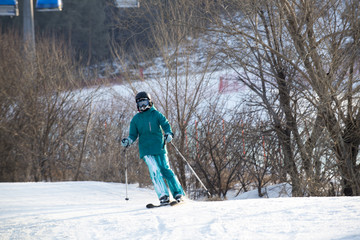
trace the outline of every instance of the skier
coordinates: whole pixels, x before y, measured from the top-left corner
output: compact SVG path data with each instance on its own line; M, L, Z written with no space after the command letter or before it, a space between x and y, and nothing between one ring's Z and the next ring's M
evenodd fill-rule
M167 184L174 199L178 202L182 201L185 195L182 187L173 171L170 167L165 143L171 142L174 136L169 123L165 116L154 107L150 94L146 92L139 92L135 98L137 105L138 113L133 118L130 123L129 137L122 139L121 144L124 147L129 147L139 136L139 150L140 158L144 160L148 167L153 184L161 205L168 205L170 202L169 191L164 180L165 179Z

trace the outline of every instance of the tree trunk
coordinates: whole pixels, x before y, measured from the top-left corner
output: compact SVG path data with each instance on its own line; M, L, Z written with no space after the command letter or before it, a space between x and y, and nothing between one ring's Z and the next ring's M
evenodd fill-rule
M85 130L82 143L81 150L80 154L76 171L74 179L76 181L78 181L81 165L83 158L84 153L86 144L87 142L89 127L91 119L91 114L90 112L87 121Z

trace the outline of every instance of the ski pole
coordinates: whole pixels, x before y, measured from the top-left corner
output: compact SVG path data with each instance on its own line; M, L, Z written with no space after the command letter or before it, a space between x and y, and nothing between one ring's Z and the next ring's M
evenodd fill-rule
M202 186L206 191L209 197L210 196L211 196L210 192L208 190L194 170L186 159L181 153L175 145L171 142L170 142L171 144L182 159L186 162L190 169L193 173Z
M126 191L126 195L125 200L127 201L129 200L128 193L128 183L127 168L128 168L127 163L126 151L127 147L125 147L123 151L125 162L125 177Z

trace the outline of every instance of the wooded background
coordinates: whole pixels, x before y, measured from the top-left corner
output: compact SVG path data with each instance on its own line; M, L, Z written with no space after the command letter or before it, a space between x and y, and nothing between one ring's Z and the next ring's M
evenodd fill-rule
M134 101L117 93L105 101L97 101L103 93L101 87L109 83L126 84L136 93L139 80L143 80L143 85L153 96L156 107L168 117L175 132L174 142L189 161L214 196L224 198L231 188L239 192L257 188L260 196L266 195L261 189L265 185L286 182L291 183L293 196L309 196L360 195L360 162L359 158L360 134L359 85L360 41L360 0L297 1L293 0L247 1L201 0L197 1L151 0L141 2L141 8L117 9L113 1L83 0L76 1L64 0L64 11L56 13L35 13L36 57L28 59L21 37L22 17L2 17L0 21L0 87L0 181L52 181L75 180L124 181L124 155L117 139L126 136L130 120L136 112ZM227 68L236 73L236 80L250 90L246 98L241 97L232 109L225 109L226 99L209 91L209 74ZM199 185L175 151L169 146L170 161L176 173L189 195L195 197L202 193ZM130 182L138 182L142 186L150 185L146 166L138 157L137 150L135 146L126 152ZM139 75L139 67L145 69L145 76Z

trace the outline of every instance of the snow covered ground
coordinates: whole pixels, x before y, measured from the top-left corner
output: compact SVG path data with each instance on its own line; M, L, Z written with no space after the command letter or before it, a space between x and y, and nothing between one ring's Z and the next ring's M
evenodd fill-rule
M308 198L274 198L260 199L248 198L251 194L247 194L244 200L241 196L236 199L218 202L210 201L189 201L185 204L174 207L166 207L155 209L146 209L145 205L150 202L157 202L154 191L147 189L141 189L134 185L129 186L129 200L125 201L125 185L116 183L90 182L60 182L56 183L0 183L0 239L82 239L86 240L95 239L105 240L110 239L235 239L300 239L304 240L315 239L334 239L349 240L360 239L360 197Z

